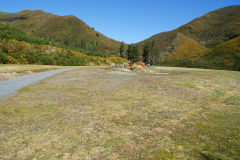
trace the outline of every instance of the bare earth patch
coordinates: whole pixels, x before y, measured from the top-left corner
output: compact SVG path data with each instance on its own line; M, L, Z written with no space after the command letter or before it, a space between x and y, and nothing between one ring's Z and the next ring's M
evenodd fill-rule
M108 68L88 67L62 73L46 79L36 84L25 87L16 94L0 105L0 159L107 159L111 160L118 159L200 159L228 157L235 159L240 156L239 146L240 130L239 126L240 120L239 96L240 92L240 73L236 72L175 68L151 68L160 72L181 72L185 74L176 74L160 75L145 73L129 73L112 70Z

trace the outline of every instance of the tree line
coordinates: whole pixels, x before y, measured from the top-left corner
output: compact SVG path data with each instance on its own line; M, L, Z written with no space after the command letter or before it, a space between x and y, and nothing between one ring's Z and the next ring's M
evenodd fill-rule
M120 55L122 58L126 58L130 61L133 62L137 62L142 61L146 64L153 65L159 65L161 56L160 57L160 52L158 48L156 47L155 42L156 41L146 41L144 44L142 52L142 58L140 55L140 50L138 46L133 44L129 44L127 48L126 55L125 53L125 49L124 42L121 43L120 48Z

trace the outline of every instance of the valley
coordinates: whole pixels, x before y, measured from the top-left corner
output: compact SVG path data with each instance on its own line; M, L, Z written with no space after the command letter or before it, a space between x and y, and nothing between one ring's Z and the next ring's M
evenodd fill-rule
M74 15L59 16L42 10L22 10L14 13L0 12L0 159L5 160L13 159L40 160L56 159L69 160L174 160L240 160L240 71L240 5L230 5L207 13L173 30L156 34L137 43L127 43L114 40L103 34ZM146 23L154 16L154 24L158 21L155 14L160 10L156 6L146 7L152 3L142 1L133 6L128 8L133 1L124 4L114 5L120 2L115 1L112 8L105 9L109 4L102 7L103 1L92 3L89 8L84 8L85 1L75 1L82 10L76 9L74 13L88 12L90 16L108 29L108 33L113 32L108 25L112 22L118 30L124 28L133 30L133 24L138 24L137 19L143 13L141 23ZM116 7L121 9L120 15L108 14ZM54 4L53 8L65 10L70 3L62 8L57 6L63 3L59 1L58 5ZM100 14L107 14L106 18L114 18L114 21L103 20ZM140 12L136 12L142 2L146 3ZM186 11L191 8L180 8L176 1L175 7ZM175 13L172 8L163 16ZM114 23L124 20L124 24ZM166 25L167 21L163 21L161 25ZM151 30L153 26L148 26L147 30ZM49 6L53 1L48 1ZM147 8L152 10L147 13ZM171 25L177 24L171 21Z

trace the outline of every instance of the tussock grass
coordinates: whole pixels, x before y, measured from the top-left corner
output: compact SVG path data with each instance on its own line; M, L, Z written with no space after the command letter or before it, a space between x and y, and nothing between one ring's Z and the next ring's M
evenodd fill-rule
M240 72L235 72L197 69L173 68L166 67L146 68L152 70L169 72L169 75L158 75L146 73L122 74L109 74L110 69L95 67L83 67L83 68L62 73L21 89L18 93L0 105L0 159L110 159L225 159L229 158L237 160L240 155L239 114Z

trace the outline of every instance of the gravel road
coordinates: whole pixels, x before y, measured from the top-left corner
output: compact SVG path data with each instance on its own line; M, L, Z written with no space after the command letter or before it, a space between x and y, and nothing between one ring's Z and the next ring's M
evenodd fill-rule
M74 69L75 68L71 68L67 69L62 69L50 71L42 72L35 74L22 76L17 78L4 81L0 81L0 100L4 97L8 96L10 94L15 92L21 88L28 85L29 84L43 79L54 75L60 73Z

